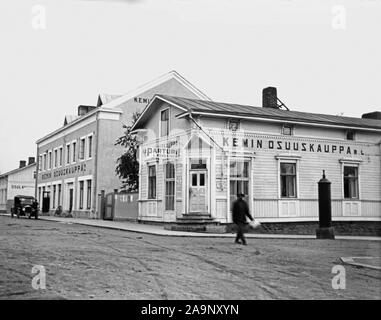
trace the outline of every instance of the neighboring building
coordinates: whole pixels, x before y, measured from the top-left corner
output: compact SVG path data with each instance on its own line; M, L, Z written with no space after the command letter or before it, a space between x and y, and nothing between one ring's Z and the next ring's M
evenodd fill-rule
M13 205L14 196L18 195L35 196L35 183L36 165L34 157L28 157L28 165L25 160L20 161L19 168L6 173L0 175L0 212L6 212L10 213L11 206Z
M157 95L145 109L132 129L138 133L140 143L139 220L160 222L174 222L189 218L204 220L208 218L221 223L231 223L230 208L238 193L244 193L254 217L264 222L318 221L318 182L322 177L323 169L332 184L332 220L344 220L381 221L381 129L380 112L364 115L362 119L282 110L277 107L276 89L267 87L264 91L264 104L262 108L240 105Z
M169 94L189 98L210 99L174 71L172 71L149 83L123 96L99 95L97 106L78 106L78 115L65 117L63 126L37 141L38 171L36 186L36 195L40 203L46 204L42 208L44 212L52 214L59 205L65 212L71 212L75 216L101 218L99 207L99 196L102 190L107 193L120 188L122 183L115 172L117 160L124 150L121 146L115 146L115 141L124 134L123 124L132 125L132 117L135 112L141 112L156 93Z

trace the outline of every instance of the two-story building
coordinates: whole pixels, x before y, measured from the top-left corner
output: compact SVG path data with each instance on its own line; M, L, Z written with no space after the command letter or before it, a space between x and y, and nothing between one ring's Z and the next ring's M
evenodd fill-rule
M51 214L61 205L63 212L70 212L76 217L84 217L101 218L99 207L100 203L99 196L102 191L107 193L120 188L122 183L116 173L117 160L124 151L123 147L114 144L124 133L123 125L131 125L133 115L142 111L156 93L168 94L190 98L205 99L210 99L175 71L172 71L124 95L99 95L97 106L78 106L78 115L65 117L63 126L45 136L37 141L38 172L36 184L36 196L41 205L43 212Z
M28 163L24 160L20 160L19 168L15 169L0 175L0 212L6 213L10 213L11 208L13 204L14 197L18 195L31 196L35 196L35 185L36 165L34 157L28 157Z
M318 183L324 170L332 185L332 210L333 220L368 221L379 221L381 217L381 128L380 111L356 118L283 110L278 107L275 88L265 88L263 107L258 107L157 95L145 109L133 127L139 138L140 185L139 196L139 219L144 221L167 222L176 222L186 217L194 219L199 215L201 219L209 218L220 223L231 223L231 206L238 193L243 193L255 218L262 222L318 221Z

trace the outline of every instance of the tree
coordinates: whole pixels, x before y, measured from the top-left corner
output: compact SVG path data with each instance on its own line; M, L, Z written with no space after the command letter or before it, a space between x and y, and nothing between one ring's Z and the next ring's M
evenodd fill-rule
M136 157L137 153L138 146L136 138L136 135L131 133L132 126L141 114L137 112L133 114L131 126L123 125L125 132L123 136L116 141L115 145L120 145L126 148L126 150L124 154L120 156L117 160L118 163L116 168L116 172L122 180L123 186L127 191L137 191L139 186L139 164Z

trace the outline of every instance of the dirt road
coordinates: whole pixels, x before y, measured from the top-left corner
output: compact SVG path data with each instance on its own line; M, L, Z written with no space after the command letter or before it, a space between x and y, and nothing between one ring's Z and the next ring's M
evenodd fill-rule
M346 289L336 290L332 288L332 267L340 263L339 258L343 256L380 256L380 242L335 240L305 240L249 239L249 246L234 245L230 239L164 237L38 220L16 219L0 216L0 299L218 299L381 299L381 271L346 266ZM32 288L32 268L36 265L43 265L46 271L46 289L36 290Z

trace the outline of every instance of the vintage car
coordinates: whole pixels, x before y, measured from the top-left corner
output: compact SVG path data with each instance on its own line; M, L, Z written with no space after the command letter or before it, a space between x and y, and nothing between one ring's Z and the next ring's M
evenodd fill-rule
M18 195L14 197L14 203L11 209L11 216L13 219L14 215L16 215L18 219L20 216L28 216L29 220L33 215L37 220L38 218L38 203L34 197L30 196L28 196Z

